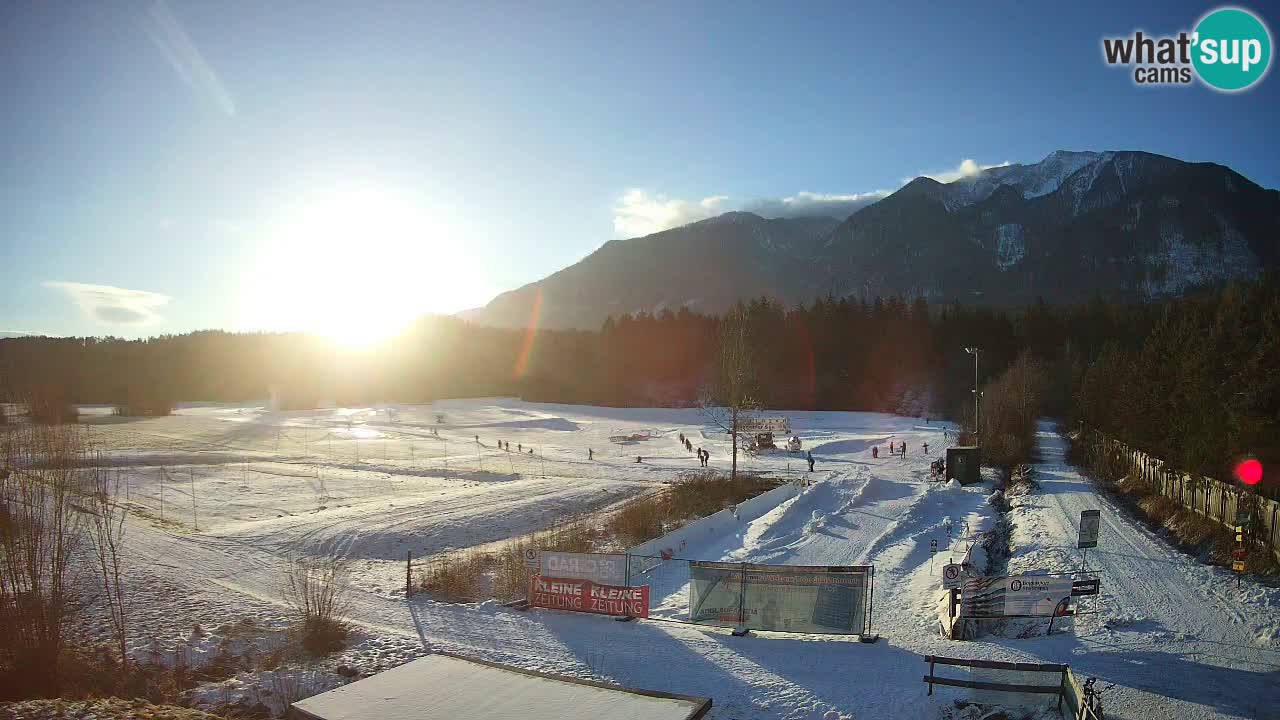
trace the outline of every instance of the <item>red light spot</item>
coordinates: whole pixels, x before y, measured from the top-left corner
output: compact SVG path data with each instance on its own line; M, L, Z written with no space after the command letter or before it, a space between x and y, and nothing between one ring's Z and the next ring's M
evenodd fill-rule
M1248 485L1255 485L1259 483L1262 477L1263 469L1261 462L1256 459L1248 459L1239 463L1235 469L1235 474L1240 481Z

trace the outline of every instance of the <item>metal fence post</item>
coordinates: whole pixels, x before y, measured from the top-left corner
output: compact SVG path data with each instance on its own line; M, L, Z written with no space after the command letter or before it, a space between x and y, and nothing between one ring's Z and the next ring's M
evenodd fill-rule
M869 581L868 599L868 604L865 622L866 630L868 634L871 632L873 623L874 591L874 565L869 566L868 583Z
M738 609L738 622L740 634L745 634L747 631L745 613L745 600L747 563L743 562L741 565L739 604Z

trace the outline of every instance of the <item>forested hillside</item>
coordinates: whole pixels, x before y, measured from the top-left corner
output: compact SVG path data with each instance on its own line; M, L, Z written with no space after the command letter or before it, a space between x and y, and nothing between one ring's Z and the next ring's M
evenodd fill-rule
M1272 278L1158 304L1121 305L1098 302L1063 309L1040 304L1011 310L945 306L893 298L862 302L831 298L790 310L763 298L744 305L761 402L767 407L793 409L857 409L964 418L972 412L973 358L963 348L979 346L978 380L983 384L1003 373L1025 351L1046 369L1045 411L1076 423L1084 422L1188 469L1224 478L1234 456L1248 453L1280 462L1275 450L1280 418L1280 292ZM266 398L270 385L281 387L293 407L325 401L349 404L429 401L445 397L515 395L536 401L645 406L692 405L713 373L719 319L686 311L609 318L598 331L493 329L446 317L424 318L395 340L364 350L345 349L308 335L202 332L137 341L103 338L16 338L0 340L3 391L10 399L51 398L54 403L115 403L150 408L181 400L240 401Z

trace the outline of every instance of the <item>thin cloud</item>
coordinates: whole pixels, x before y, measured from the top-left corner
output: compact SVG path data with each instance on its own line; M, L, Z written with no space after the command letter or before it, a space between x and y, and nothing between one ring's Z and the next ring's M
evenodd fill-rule
M614 230L619 236L627 238L647 235L719 215L727 209L722 206L729 197L724 195L710 196L694 202L652 193L641 189L629 189L614 203Z
M758 199L746 204L743 209L765 217L774 218L817 216L829 216L842 220L857 211L891 194L890 190L877 190L869 192L846 194L828 194L803 191L787 197Z
M1001 163L984 165L978 163L972 159L964 159L954 168L938 171L922 171L916 176L905 178L901 181L905 184L918 177L927 177L942 183L950 183L963 178L972 177L986 170L1008 166L1012 163L1007 160Z
M234 116L236 111L234 100L211 65L207 62L167 5L163 0L157 0L148 10L143 22L143 28L150 40L164 56L180 79L198 95L211 102L227 116Z
M113 286L56 281L45 281L43 287L63 292L72 300L89 319L106 324L129 325L146 325L164 318L156 311L172 299L167 295L146 291L125 289Z
M780 198L757 198L743 203L731 204L727 195L712 195L697 201L673 197L641 189L629 189L614 204L614 230L619 237L639 237L710 218L730 210L741 209L768 218L783 218L827 216L843 220L855 212L880 200L895 191L886 189L849 193L822 193L803 191ZM900 184L906 184L920 175L945 183L974 176L986 170L1009 166L1010 161L994 164L981 164L972 159L963 159L956 167L937 171L923 171L917 176L903 178Z

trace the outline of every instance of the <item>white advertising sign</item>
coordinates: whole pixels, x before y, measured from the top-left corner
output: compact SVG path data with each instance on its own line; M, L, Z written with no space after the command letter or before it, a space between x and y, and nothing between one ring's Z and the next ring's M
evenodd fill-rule
M542 551L541 556L541 574L548 577L587 580L604 585L626 585L626 555L614 554L574 553Z
M962 615L970 618L1021 617L1049 617L1064 613L1069 606L1073 584L1070 576L1046 576L1018 575L1020 576L978 578L964 581L962 592Z
M761 433L765 432L778 433L790 433L789 420L785 417L751 417L749 418L739 418L737 422L738 432L749 433Z
M1072 593L1072 579L1068 577L1055 577L1022 575L1007 577L1005 600L1005 615L1051 616L1055 614L1061 603L1068 600Z

